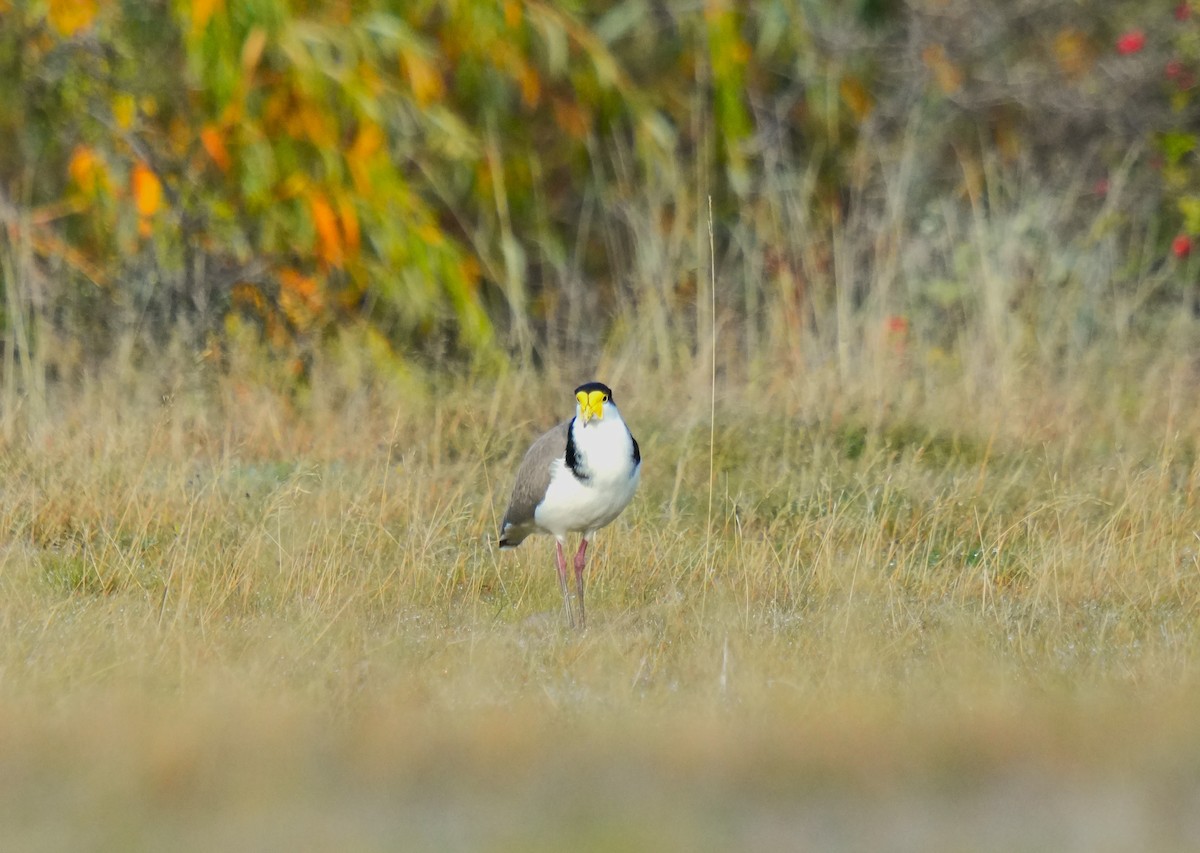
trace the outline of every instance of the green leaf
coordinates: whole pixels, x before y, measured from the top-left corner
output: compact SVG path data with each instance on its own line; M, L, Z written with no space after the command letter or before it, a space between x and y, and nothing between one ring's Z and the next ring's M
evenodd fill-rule
M1176 165L1186 155L1192 152L1196 146L1196 135L1180 131L1167 131L1161 135L1160 145L1168 165Z
M1192 195L1185 195L1178 200L1178 208L1184 219L1184 226L1187 233L1194 235L1200 234L1200 197Z

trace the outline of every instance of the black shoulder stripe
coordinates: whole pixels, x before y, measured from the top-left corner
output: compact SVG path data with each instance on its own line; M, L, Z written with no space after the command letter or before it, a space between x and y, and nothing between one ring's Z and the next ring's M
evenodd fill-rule
M575 422L574 417L568 426L567 435L567 440L564 461L567 468L571 470L575 477L580 480L585 482L590 478L585 470L576 449L573 429Z
M641 455L639 446L637 440L633 437L632 433L630 433L633 449L633 460L635 465L641 462Z

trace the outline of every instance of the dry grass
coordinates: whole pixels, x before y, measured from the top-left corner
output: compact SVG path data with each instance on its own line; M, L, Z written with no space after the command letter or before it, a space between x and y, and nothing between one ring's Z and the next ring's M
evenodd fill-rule
M1200 836L1200 562L1194 381L1188 359L1127 349L1084 376L1013 381L989 403L974 378L937 373L890 349L850 384L835 367L726 377L717 387L713 550L707 552L708 366L698 358L694 376L636 374L617 356L597 370L612 383L645 451L644 487L633 508L599 539L590 573L589 631L577 636L563 627L549 542L536 539L503 558L488 543L526 441L565 412L574 375L372 383L320 369L311 393L287 397L260 383L213 380L171 392L104 380L50 402L44 414L7 420L0 511L8 532L0 569L0 840L7 849L548 849L570 843L585 848L1188 849Z
M635 151L597 151L619 180L584 188L578 247L541 246L539 313L565 357L542 370L492 378L384 374L379 345L329 344L301 392L283 366L240 342L237 322L222 327L222 372L199 370L189 354L135 370L143 315L85 345L65 315L39 300L45 276L30 245L0 246L6 310L0 379L0 625L0 850L184 850L607 849L1184 850L1200 848L1200 424L1194 282L1200 260L1171 260L1134 154L1113 170L1072 138L1068 163L1053 177L949 142L952 125L935 105L899 123L865 122L833 204L814 160L772 162L706 240L709 155L700 150L647 171ZM503 557L489 543L526 443L569 411L571 387L592 376L612 384L646 458L641 494L591 551L587 633L564 628L550 542L533 540ZM613 278L594 286L587 244L595 228ZM964 185L943 190L950 148ZM1106 91L1107 110L1129 107Z

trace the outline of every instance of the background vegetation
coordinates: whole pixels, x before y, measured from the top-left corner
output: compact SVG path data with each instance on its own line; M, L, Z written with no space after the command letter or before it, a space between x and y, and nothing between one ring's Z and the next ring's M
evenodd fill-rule
M1198 839L1200 673L1196 237L1200 232L1200 177L1195 166L1200 9L1118 2L612 3L0 0L0 333L0 519L0 841L14 849L309 848L619 848L1190 849ZM643 491L595 548L587 633L562 628L549 546L535 540L502 559L489 543L517 461L531 437L566 414L571 387L596 375L613 385L646 455Z

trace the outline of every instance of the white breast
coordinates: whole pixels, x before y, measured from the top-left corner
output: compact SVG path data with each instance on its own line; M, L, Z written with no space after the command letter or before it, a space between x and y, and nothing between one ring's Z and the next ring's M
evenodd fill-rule
M589 477L581 481L567 466L562 458L555 460L545 498L535 511L535 521L539 527L560 538L570 532L590 533L611 523L631 501L640 480L640 463L634 463L632 438L615 407L607 407L604 418L585 425L577 421L574 427L576 452Z

